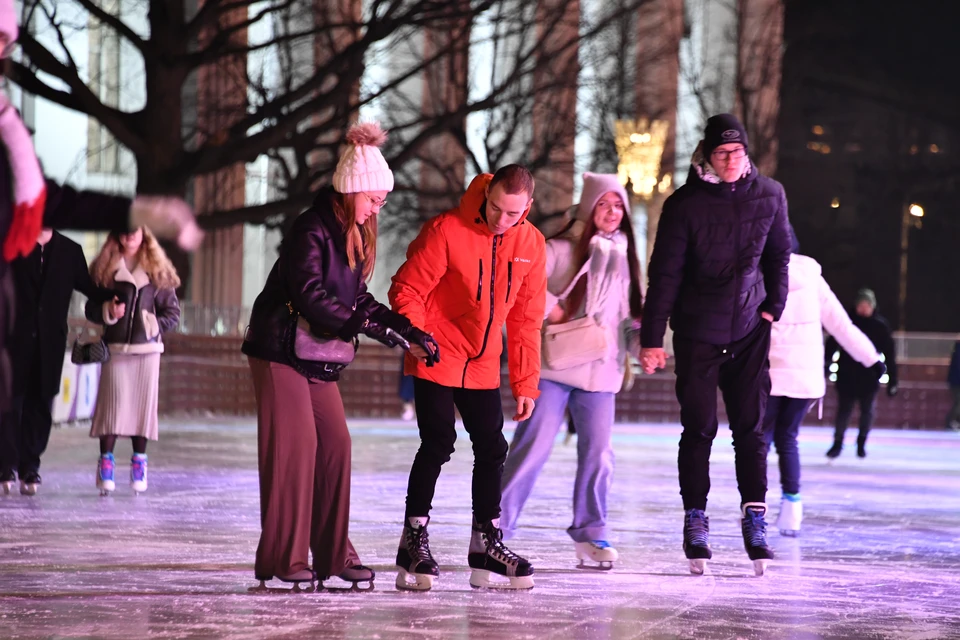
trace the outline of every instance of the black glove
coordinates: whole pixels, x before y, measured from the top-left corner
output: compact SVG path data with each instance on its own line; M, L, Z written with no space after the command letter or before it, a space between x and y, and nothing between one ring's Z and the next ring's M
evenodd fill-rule
M869 368L875 373L877 380L880 380L887 370L885 365L882 361L878 361L873 365Z
M362 325L361 330L364 334L380 342L390 348L403 345L405 349L409 349L409 344L394 330L384 324L372 320L368 320Z
M887 387L887 393L888 397L892 398L896 396L898 392L898 385L895 383L890 383Z
M427 367L431 367L440 361L439 346L435 339L429 334L415 327L411 326L406 332L399 332L410 344L419 346L427 352L425 363Z
M405 316L389 310L383 310L365 321L361 328L363 333L390 347L401 346L406 350L410 349L411 345L421 346L427 353L426 364L429 368L440 361L438 345L432 336L416 328Z

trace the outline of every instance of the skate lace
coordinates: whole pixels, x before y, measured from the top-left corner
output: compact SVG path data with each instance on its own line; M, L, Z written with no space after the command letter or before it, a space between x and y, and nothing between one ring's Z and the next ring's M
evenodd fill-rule
M696 546L708 546L709 521L703 511L697 510L688 510L685 526L685 534L688 544Z
M759 547L766 546L766 538L765 534L767 525L764 518L764 514L760 511L748 508L742 522L743 535L751 547Z
M496 559L506 564L516 566L523 562L523 558L511 551L503 544L502 539L503 534L501 529L493 529L493 531L484 533L486 540L488 554L492 555Z
M408 552L415 556L421 561L432 561L432 555L429 546L429 536L426 527L421 527L417 529L410 528L408 531Z

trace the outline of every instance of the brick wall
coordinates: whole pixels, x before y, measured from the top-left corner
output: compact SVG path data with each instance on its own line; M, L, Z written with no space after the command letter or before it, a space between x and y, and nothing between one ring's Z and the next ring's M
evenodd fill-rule
M163 413L208 413L234 415L252 415L256 409L250 376L245 357L240 354L240 339L182 335L167 336L167 348L161 364L160 408ZM340 387L348 417L395 417L400 416L401 404L397 394L401 367L400 352L366 341L361 346L356 359L342 376ZM910 429L941 429L951 400L945 381L946 365L924 364L902 364L900 393L894 400L881 393L877 407L876 426ZM674 394L674 378L671 372L638 377L632 390L617 395L617 420L626 422L674 423L679 421L679 409ZM836 406L836 393L830 388L824 402L823 422L818 419L816 408L807 415L806 424L832 424ZM512 417L515 407L504 370L502 394L505 414ZM722 423L725 419L722 401L718 400Z

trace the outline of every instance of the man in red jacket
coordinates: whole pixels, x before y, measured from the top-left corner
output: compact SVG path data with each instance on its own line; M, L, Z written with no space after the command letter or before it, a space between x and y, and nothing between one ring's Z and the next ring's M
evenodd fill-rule
M451 458L456 438L454 408L459 410L472 443L475 459L473 477L473 531L468 558L472 571L470 583L476 587L532 588L532 565L503 546L499 525L501 475L507 451L500 394L501 330L506 325L510 384L518 406L515 421L530 418L539 391L541 328L545 303L546 281L544 236L526 219L533 200L534 178L525 167L509 164L492 175L482 174L473 180L458 207L429 221L408 249L407 260L393 279L389 295L393 309L436 338L444 358L429 369L414 349L406 358L405 372L414 376L415 400L421 444L410 473L403 534L398 552L398 589L427 590L439 572L429 549L426 529L440 467ZM509 577L509 586L490 583L490 572Z

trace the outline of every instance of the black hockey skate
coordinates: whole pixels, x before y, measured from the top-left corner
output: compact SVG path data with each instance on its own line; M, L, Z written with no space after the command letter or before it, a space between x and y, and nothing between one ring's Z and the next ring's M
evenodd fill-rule
M475 588L512 589L530 589L534 587L533 575L534 569L530 562L509 550L502 542L502 531L499 527L499 518L479 524L473 524L468 556L468 563L471 569L470 585ZM492 573L508 578L508 583L491 581Z
M252 591L280 591L299 592L304 590L299 586L303 583L309 583L310 587L307 591L312 591L316 589L316 584L317 577L314 571L310 569L304 569L285 576L262 575L257 573L255 577L260 582L259 586L249 589ZM266 583L275 577L283 583L293 583L292 589L271 589L267 587Z
M683 531L683 549L688 560L691 574L702 575L706 567L706 561L712 558L712 551L709 545L709 519L701 509L690 509L685 511Z
M766 503L747 503L742 506L742 532L746 551L754 566L756 576L763 576L767 566L774 557L773 551L766 543L766 524L765 520L766 508Z
M439 577L439 569L431 554L427 529L430 517L407 517L404 525L397 556L398 575L396 581L396 588L403 590L425 591L432 588L434 580Z

